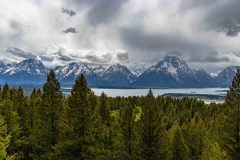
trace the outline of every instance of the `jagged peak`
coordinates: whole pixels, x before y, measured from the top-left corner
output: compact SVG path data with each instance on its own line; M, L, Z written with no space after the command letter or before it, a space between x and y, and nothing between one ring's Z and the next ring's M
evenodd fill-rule
M118 63L115 64L110 66L107 70L108 71L115 71L124 70L128 70L128 68L124 65L122 65Z
M168 56L158 62L157 64L151 67L150 68L148 71L163 71L173 75L177 75L179 71L188 73L192 73L192 71L189 67L187 63L183 60L176 56Z
M183 60L176 56L166 56L164 59L159 61L155 66L160 67L167 67L171 66L175 68L178 68L180 66L184 66L188 67L187 63L185 63L187 62Z

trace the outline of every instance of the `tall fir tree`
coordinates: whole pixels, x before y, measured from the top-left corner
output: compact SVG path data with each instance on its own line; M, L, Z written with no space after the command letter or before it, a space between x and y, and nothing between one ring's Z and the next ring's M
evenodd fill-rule
M188 146L190 152L190 156L191 160L200 160L204 151L206 135L206 130L203 122L201 119L200 115L196 112L194 118L191 120L189 128L187 131L186 138Z
M85 76L81 74L77 79L72 89L71 94L68 99L68 101L69 107L67 112L68 124L64 124L69 126L72 129L68 132L68 136L62 135L65 137L63 138L60 137L60 141L58 145L56 146L55 150L56 154L54 158L59 157L66 159L82 159L80 160L89 159L93 159L91 156L90 149L94 139L93 138L93 132L92 134L93 129L92 129L94 121L93 117L95 109L91 107L89 103L88 98L90 91L88 87L87 82L84 77Z
M223 122L223 127L221 133L219 133L222 137L222 145L227 152L227 153L231 158L233 160L239 160L240 158L240 70L238 69L236 74L232 81L232 85L230 86L230 90L229 90L225 99L225 109L223 112L222 119L224 123Z
M7 126L4 120L4 118L0 113L0 159L3 160L13 160L14 158L14 156L9 156L7 152L7 149L9 145L11 137L10 134L7 134Z
M172 160L190 160L189 151L182 135L181 129L179 125L177 124L179 123L175 123L173 126L173 128L171 130L172 134L171 132L172 137L173 135L172 140Z
M102 160L110 160L114 159L114 141L113 124L113 120L111 117L111 110L109 102L106 94L104 93L102 93L99 99L100 101L99 107L98 110L100 123L99 123L97 143L98 153L98 158Z
M105 126L110 126L111 124L111 110L110 105L108 101L107 95L104 93L102 93L99 99L100 99L100 101L99 112L102 124L107 125Z
M40 109L40 113L41 117L40 116L41 121L40 128L39 133L40 131L39 139L39 143L41 151L40 150L40 155L46 158L50 152L52 152L54 145L58 144L59 128L58 124L61 111L62 111L63 99L63 95L60 89L60 84L56 78L55 74L53 70L51 70L48 75L47 77L47 81L44 85L43 88L42 101L42 105Z
M5 99L9 98L9 89L10 91L8 84L5 84L3 87L1 94L1 98L2 100Z
M160 107L158 106L151 90L150 90L148 94L145 98L142 108L142 112L139 124L138 132L140 137L139 148L140 151L139 156L140 159L149 160L163 160L168 159L168 154L165 153L169 151L162 151L161 149L165 148L164 149L164 150L169 146L165 145L167 144L167 140L160 136L164 135L162 133L163 131L161 126L160 111Z
M40 134L40 120L41 122L40 116L41 118L40 108L42 105L42 94L39 88L37 91L35 88L34 88L30 96L30 101L28 107L25 114L27 115L27 126L26 126L28 133L27 132L26 143L24 159L36 159L40 156L38 152L42 149L39 149L39 142L38 142Z
M122 100L120 108L120 113L119 126L121 131L123 144L122 158L129 160L137 159L136 158L136 145L135 120L134 108L130 102L124 99L125 100Z

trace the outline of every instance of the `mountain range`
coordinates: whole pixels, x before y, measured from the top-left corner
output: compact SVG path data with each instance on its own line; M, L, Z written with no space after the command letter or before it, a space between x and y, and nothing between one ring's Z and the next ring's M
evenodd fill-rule
M188 64L183 60L178 57L174 56L168 56L166 57L150 67L141 73L137 71L132 71L128 69L125 65L117 64L111 66L107 68L102 66L92 67L87 64L83 63L72 63L62 66L58 66L54 68L49 68L44 65L41 61L33 58L24 60L18 63L13 63L5 64L1 62L0 65L0 83L19 84L40 84L44 83L48 72L53 69L59 81L63 84L73 84L76 78L80 74L84 74L88 82L91 87L120 88L190 88L194 87L198 88L209 87L227 87L230 85L231 81L237 70L238 66L230 66L223 69L217 76L213 76L208 73L203 69L197 70L190 68Z

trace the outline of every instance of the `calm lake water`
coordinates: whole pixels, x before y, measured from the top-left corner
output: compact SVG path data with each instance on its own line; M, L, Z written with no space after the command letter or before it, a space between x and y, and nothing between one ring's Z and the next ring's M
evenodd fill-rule
M229 88L184 88L178 89L180 88L176 88L172 89L152 89L153 93L155 96L167 94L175 94L190 95L192 96L197 95L197 96L202 95L208 95L221 96L223 97L226 93L228 89ZM125 97L130 96L144 96L148 94L149 89L116 89L96 88L91 88L93 92L97 95L99 95L103 92L107 94L109 96L114 97L121 96ZM26 94L30 94L34 87L35 88L42 88L42 85L29 85L24 84L20 85L9 85L13 87L22 86ZM214 99L202 97L198 98L201 99L205 101L206 103L215 102L219 103L223 102L223 99ZM64 94L68 95L69 93L70 95L71 87L71 86L67 85L69 86L63 86L61 87Z
M216 98L210 99L212 98L201 97L201 95L211 95L218 96L222 97L226 95L228 88L188 88L184 89L152 89L152 91L155 96L168 94L170 95L175 94L179 94L184 96L187 95L195 96L202 100L206 103L216 102L217 103L222 103L224 102L222 98ZM146 96L149 91L149 89L112 89L96 88L92 88L92 90L96 95L100 95L103 92L107 94L109 96L114 97L121 96L125 97L130 96ZM69 94L71 89L72 88L64 87L63 86L63 90L65 94Z

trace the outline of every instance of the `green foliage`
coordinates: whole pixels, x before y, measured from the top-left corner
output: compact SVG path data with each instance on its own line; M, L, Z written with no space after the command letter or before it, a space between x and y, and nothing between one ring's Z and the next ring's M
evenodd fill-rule
M0 115L0 159L3 160L3 159L12 160L14 159L14 156L8 156L7 149L9 147L10 139L11 138L9 134L7 134L7 126L2 115Z
M0 159L18 159L29 160L36 159L89 160L95 159L100 160L132 160L136 159L149 160L240 160L240 73L239 70L234 78L224 104L208 104L193 98L184 97L180 99L160 96L154 97L151 91L145 96L121 97L109 97L103 93L98 98L88 87L87 82L82 74L78 77L73 87L69 96L64 97L61 91L59 83L53 71L51 70L43 87L43 91L34 89L30 96L25 96L22 88L10 88L6 83L0 93Z
M160 113L160 109L157 105L156 101L151 91L151 89L143 103L143 104L141 117L139 121L139 124L138 131L140 139L139 144L139 148L140 152L139 157L141 159L156 160L167 159L168 157L168 152L167 150L165 151L168 147L166 141L168 140L162 135L164 135L164 131L162 126L161 125ZM163 150L162 150L160 149L164 149L164 152Z
M58 159L62 158L67 159L92 159L91 157L90 148L94 140L93 137L94 133L92 127L93 127L94 117L95 108L90 106L90 103L88 97L89 89L87 85L87 82L82 74L77 79L72 89L71 94L68 98L68 107L65 113L66 115L67 121L64 121L61 126L62 134L59 142L55 147L55 153L53 157ZM67 128L68 125L68 132L63 131Z
M47 77L47 81L44 85L43 88L42 101L42 105L40 109L40 119L41 119L39 127L39 137L38 135L39 152L41 157L47 157L49 153L53 151L53 146L57 144L58 142L60 129L59 131L59 124L60 114L62 110L63 102L63 97L62 93L60 89L60 84L56 78L55 73L51 70Z
M120 108L120 112L119 127L120 127L123 140L122 139L123 143L122 158L125 159L136 159L136 136L135 123L135 119L134 108L129 101L122 101Z
M225 102L225 107L222 117L221 117L223 121L222 127L223 125L221 137L222 135L222 145L226 150L227 154L234 160L239 160L240 158L240 109L240 71L238 68L238 71L233 79L232 84L230 88L230 90L227 94Z
M170 134L173 136L171 140L172 142L172 146L171 144L172 150L172 160L189 160L190 158L189 154L189 150L184 140L181 130L180 125L179 127L178 123L175 123L172 129L171 130L172 133Z

